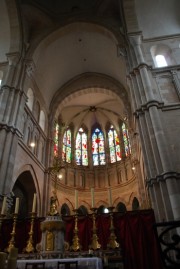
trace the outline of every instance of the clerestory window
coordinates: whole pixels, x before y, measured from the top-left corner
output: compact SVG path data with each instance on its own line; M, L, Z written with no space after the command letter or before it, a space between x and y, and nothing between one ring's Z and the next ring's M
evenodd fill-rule
M117 134L116 130L115 130L113 125L111 125L109 130L108 133L109 150L110 152L110 162L113 163L114 163L121 160L121 158L120 143L119 136Z
M93 131L92 136L92 153L93 165L95 166L100 165L104 165L106 164L105 157L105 150L104 139L104 135L100 128L97 128Z
M64 162L71 163L72 157L72 143L71 145L72 141L71 142L72 138L72 134L70 128L67 128L65 132L64 131L63 142L62 155L62 159Z
M158 67L163 67L167 66L167 63L165 58L164 55L156 55L155 58L157 66Z
M120 161L125 157L129 157L131 153L131 147L128 129L125 123L121 122L119 126L119 131L116 130L112 124L109 124L105 138L104 134L100 126L96 126L92 129L91 140L88 137L88 130L83 126L79 128L74 141L73 140L73 136L72 134L73 130L71 126L67 127L62 135L61 141L62 145L60 147L60 140L59 124L55 122L54 133L54 156L60 156L59 146L62 150L62 161L68 163L73 163L73 161L79 166L88 166L90 161L93 166L97 166L106 165L107 160L108 160L107 156L109 156L109 162L114 163Z
M78 165L82 165L87 166L88 164L88 158L87 141L87 135L84 130L83 128L80 128L77 134L76 139L75 154L76 164Z

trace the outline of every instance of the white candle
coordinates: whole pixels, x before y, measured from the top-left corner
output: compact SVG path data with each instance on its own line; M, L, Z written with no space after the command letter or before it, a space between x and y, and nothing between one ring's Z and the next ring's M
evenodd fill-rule
M17 196L15 205L15 209L14 213L17 214L18 214L19 208L19 198Z
M75 190L75 209L78 209L78 190Z
M6 206L7 197L5 196L4 195L3 202L1 211L1 215L4 215Z
M36 205L37 199L37 195L38 194L34 193L33 202L32 209L32 213L35 213L36 211Z
M91 188L91 196L92 208L94 208L94 188Z
M112 197L111 188L109 188L109 207L112 207Z

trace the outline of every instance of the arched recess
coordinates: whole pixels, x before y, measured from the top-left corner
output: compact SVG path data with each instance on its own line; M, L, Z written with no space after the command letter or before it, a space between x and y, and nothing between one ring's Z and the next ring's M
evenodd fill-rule
M22 214L22 217L27 217L28 213L32 211L32 206L34 193L37 193L37 213L40 212L41 206L40 192L39 188L38 181L36 174L32 166L30 165L25 165L18 170L16 174L14 174L14 177L12 181L12 185L11 188L15 195L15 196L20 197L20 210ZM21 208L22 206L23 208L26 202L26 210ZM22 197L22 202L21 200Z
M61 208L61 215L65 216L69 216L70 214L70 210L68 205L66 204L68 203L64 203Z
M88 209L83 205L81 205L78 209L78 214L81 215L87 215L88 213Z
M117 212L124 213L127 211L125 204L121 202L118 203L116 208Z
M101 20L95 22L89 18L87 19L89 20L81 20L72 17L70 21L69 22L68 18L66 22L65 18L63 24L59 25L59 27L54 27L54 31L52 31L52 27L49 33L47 28L46 35L47 36L44 35L39 37L31 46L28 51L27 55L29 59L32 57L36 65L40 53L47 49L47 45L48 46L58 38L61 38L68 33L75 30L80 28L80 24L86 31L94 32L93 31L99 32L102 35L107 37L115 41L116 44L120 44L124 45L125 40L124 40L122 35L120 31L119 32L114 29L108 24L110 23L103 22L103 24ZM47 21L47 17L45 20Z
M160 44L153 45L150 50L154 63L155 67L163 67L169 65L167 66L171 65L175 65L176 63L174 59L173 60L172 52L170 48L170 47L165 44L160 43ZM164 61L166 62L166 65L164 65L160 66L158 62L156 57L158 56L160 56L164 57Z
M139 210L140 208L139 202L137 198L135 197L134 196L132 203L132 210Z
M61 110L68 100L69 99L73 98L78 95L79 96L87 94L92 92L105 93L111 96L116 97L120 104L125 105L125 110L127 114L121 116L127 116L131 121L131 108L129 99L128 94L126 90L121 83L113 78L106 75L90 72L92 73L85 73L78 76L74 78L67 83L56 92L51 102L50 107L50 112L51 110L49 122L53 125L53 119L58 118L60 114ZM49 127L52 129L53 126Z
M28 217L28 213L32 211L33 195L35 192L36 194L36 190L32 175L31 175L30 171L23 171L18 177L14 185L12 190L15 196L20 198L19 216L23 218Z
M114 31L112 26L109 30L109 25L102 25L97 22L90 22L78 21L69 23L65 21L63 25L58 25L58 29L54 29L51 33L47 32L47 36L42 37L38 44L32 43L27 52L26 57L32 61L36 67L34 71L34 76L36 79L37 85L48 107L50 102L51 101L56 90L64 85L74 77L80 76L82 74L82 70L89 70L108 75L113 77L120 81L125 85L125 78L126 74L125 69L126 64L124 58L120 57L117 57L117 48L120 46L124 47L126 41L120 31ZM74 35L79 36L79 33L87 35L87 39L86 44L90 44L83 49L90 55L89 58L93 60L88 62L88 68L83 68L78 62L81 58L82 51L79 52L80 47L78 45L80 41L77 40L78 44L73 48L74 41ZM44 74L44 78L49 78L48 80L40 78L38 74L39 72ZM49 77L49 66L51 66L51 72L54 76ZM114 60L115 64L110 67L109 62ZM94 59L100 64L94 66ZM102 44L102 47L97 45L97 36L99 44ZM98 54L99 60L97 60L96 54ZM72 52L72 56L68 53ZM61 58L61 62L57 60ZM119 72L116 70L122 70ZM111 52L112 55L108 54ZM68 58L66 55L67 52ZM99 46L99 50L97 50Z
M97 210L97 214L101 214L106 213L106 211L107 207L103 205L100 205Z

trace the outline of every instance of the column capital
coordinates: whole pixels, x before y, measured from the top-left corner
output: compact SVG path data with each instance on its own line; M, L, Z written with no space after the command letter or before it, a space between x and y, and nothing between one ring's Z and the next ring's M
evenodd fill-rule
M142 32L137 32L133 33L130 33L128 34L129 38L130 41L133 46L137 46L141 45L142 41Z
M13 52L11 53L7 53L6 55L10 66L15 66L18 62L20 58L20 56L19 52Z

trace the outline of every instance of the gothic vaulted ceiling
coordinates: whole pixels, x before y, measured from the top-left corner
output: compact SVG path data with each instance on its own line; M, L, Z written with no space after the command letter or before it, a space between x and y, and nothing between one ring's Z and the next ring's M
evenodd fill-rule
M71 92L67 92L69 82L72 86L77 77L84 76L84 74L99 74L107 78L112 79L122 86L119 88L120 94L123 88L128 94L126 82L126 60L119 51L125 44L124 42L122 13L119 6L127 1L111 0L60 0L20 0L16 2L20 5L23 25L23 43L26 47L26 59L33 61L34 67L33 78L37 86L36 89L38 96L41 96L41 102L48 111L55 96L62 92L62 97L71 96ZM126 105L123 98L117 98L117 95L109 94L108 90L112 89L101 83L97 85L93 84L93 91L91 83L85 83L79 89L76 84L75 90L83 90L87 93L77 97L69 98L61 105L62 99L58 99L59 103L57 110L67 124L73 119L75 121L83 122L86 115L92 115L85 121L89 124L100 118L104 121L110 118L116 123L118 117L123 119L126 115ZM168 1L164 0L157 1L131 0L134 2L140 30L142 30L145 38L157 37L161 35L175 34L179 26L179 17L174 16L174 13L179 10L174 8L177 4L177 0ZM6 61L5 56L10 47L11 34L11 24L13 20L9 20L7 1L2 0L0 12L0 24L4 27L0 27L0 37L1 41L0 62ZM168 18L168 27L166 27L166 19Z
M46 1L36 0L32 1L22 0L22 11L24 15L24 19L27 23L26 36L28 57L33 59L34 65L34 73L33 75L39 89L43 96L45 105L48 108L54 96L60 94L64 91L63 96L67 97L65 102L57 108L58 111L66 125L73 121L76 127L84 123L88 128L96 122L101 122L102 126L109 120L113 121L116 126L118 123L118 119L125 117L125 110L123 102L117 95L110 93L106 83L97 84L93 81L86 83L81 83L81 86L72 83L78 77L84 77L87 73L100 75L118 82L124 90L126 86L126 76L125 59L119 53L119 48L124 42L119 30L122 25L118 0L106 1L101 1L97 0L89 1L55 1L53 5L51 1ZM85 90L72 98L71 90L68 97L68 87L65 86L70 83L77 91ZM60 104L62 101L63 97L58 100Z

